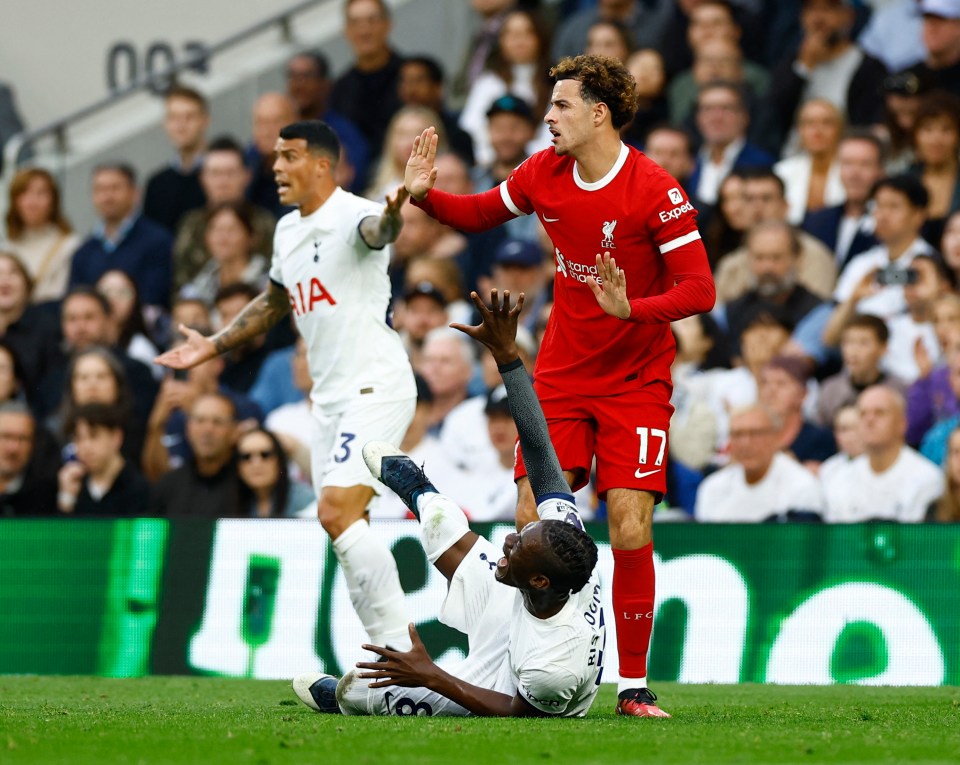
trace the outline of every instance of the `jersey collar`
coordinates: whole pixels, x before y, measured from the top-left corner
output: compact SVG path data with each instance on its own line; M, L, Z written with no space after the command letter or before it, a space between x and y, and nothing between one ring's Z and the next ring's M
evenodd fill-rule
M588 191L596 191L603 188L613 181L625 163L629 154L629 149L622 141L619 155L616 161L607 174L597 181L593 182L587 182L582 179L579 173L578 167L576 162L574 162L573 173L574 181L579 188Z

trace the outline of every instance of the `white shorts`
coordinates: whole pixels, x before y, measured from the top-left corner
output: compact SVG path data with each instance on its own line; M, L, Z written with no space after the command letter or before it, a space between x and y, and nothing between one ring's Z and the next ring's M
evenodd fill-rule
M311 445L312 480L315 492L318 498L325 486L347 487L367 485L379 493L383 486L372 476L363 459L362 448L368 441L382 440L399 446L412 420L416 403L415 397L400 400L384 401L374 398L361 397L343 412L327 416L314 408L313 415L317 424Z
M450 673L470 684L513 696L518 692L509 661L509 635L518 591L500 583L493 577L496 564L503 551L481 536L457 568L440 612L440 621L466 634L468 638L468 654ZM430 689L393 686L371 689L366 686L369 681L356 677L355 670L346 674L338 686L337 696L342 712L349 715L376 715L467 716L471 712Z

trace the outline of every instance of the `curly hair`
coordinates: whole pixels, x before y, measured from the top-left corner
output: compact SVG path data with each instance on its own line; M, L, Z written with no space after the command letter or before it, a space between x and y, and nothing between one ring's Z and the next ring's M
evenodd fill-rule
M588 55L581 55L574 57L567 57L551 68L549 74L554 82L567 79L580 81L580 94L583 99L591 103L605 103L610 110L613 127L619 129L630 122L635 116L637 108L637 101L635 80L623 63L611 57Z
M557 520L547 520L542 522L544 539L552 554L553 561L544 561L548 564L543 572L549 577L552 588L561 593L579 592L589 580L598 560L598 552L596 544L588 534L570 523Z

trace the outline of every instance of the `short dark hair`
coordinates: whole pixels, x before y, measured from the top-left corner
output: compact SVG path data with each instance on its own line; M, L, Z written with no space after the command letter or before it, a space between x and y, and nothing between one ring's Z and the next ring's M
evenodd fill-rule
M204 113L209 113L209 107L206 98L197 90L193 88L178 84L176 84L167 89L164 95L165 100L177 99L187 100L192 102L199 106Z
M64 428L64 433L69 436L74 436L79 423L83 421L92 429L124 430L127 422L127 417L123 408L117 405L96 402L81 405L74 408L68 413Z
M391 18L391 11L389 5L383 0L372 0L379 6L383 17L388 20ZM344 15L351 5L359 0L347 0L344 4Z
M313 65L315 70L315 76L319 79L325 79L329 78L330 68L329 60L325 54L318 49L310 49L299 52L289 58L288 64L294 60L300 58L309 59Z
M960 132L960 98L948 92L940 90L934 90L922 96L919 101L914 119L913 128L914 141L917 131L924 122L941 117L946 117L952 122L956 131Z
M243 149L240 143L230 135L222 135L210 142L206 151L208 155L215 152L234 153L239 159L241 164L245 164L245 158Z
M544 520L543 525L543 537L550 549L552 556L545 556L543 573L550 579L551 586L555 591L565 594L570 592L577 593L586 585L590 578L598 560L598 552L596 544L589 534L570 523L558 520Z
M112 312L111 304L107 298L92 285L79 284L70 289L64 297L61 304L61 310L69 300L77 296L84 296L90 298L98 303L106 315L110 316Z
M840 141L841 144L850 141L858 141L871 144L877 152L878 160L881 164L885 163L887 150L884 142L872 131L868 128L857 127L853 127L846 130Z
M734 94L738 100L741 110L747 111L749 102L748 93L742 84L728 80L712 80L700 86L697 95L697 100L699 103L699 97L706 92L715 89L723 89Z
M904 196L912 207L916 209L926 210L929 204L929 193L919 178L909 174L902 174L883 178L875 183L870 193L870 199L875 198L878 192L884 188L898 193Z
M115 172L123 175L131 186L136 186L137 180L137 175L135 170L131 164L123 161L107 161L96 165L93 169L91 176L94 177L103 172Z
M768 181L772 182L778 187L781 197L785 197L785 185L783 179L770 168L757 166L736 168L730 175L734 174L745 181Z
M412 64L423 68L427 73L429 79L436 85L442 85L444 81L444 72L442 67L436 59L430 56L421 54L407 57L402 62L401 67Z
M284 126L279 133L279 137L284 140L292 140L301 139L305 140L310 151L323 153L329 156L334 164L339 160L341 145L339 139L333 129L326 123L320 120L303 120Z
M222 212L227 211L231 212L240 223L250 237L255 236L255 231L253 219L253 210L251 204L245 200L237 202L222 202L217 204L206 212L204 219L205 225L209 225L212 220Z
M242 296L251 301L261 293L257 288L250 284L243 282L237 282L225 286L219 289L214 298L214 305L222 301L230 299L237 296Z
M610 111L612 124L618 130L634 118L637 110L637 98L634 78L621 62L610 57L587 55L564 58L549 70L549 74L554 82L566 79L580 81L580 95L585 101L606 104Z
M646 136L645 142L648 143L652 134L659 132L671 133L680 136L684 139L687 149L687 151L692 157L693 153L694 140L689 130L683 126L677 124L666 122L660 122L651 127Z
M873 332L879 343L885 345L888 343L890 334L889 329L884 320L876 316L869 314L853 314L844 324L841 331L841 337L848 329L864 329Z

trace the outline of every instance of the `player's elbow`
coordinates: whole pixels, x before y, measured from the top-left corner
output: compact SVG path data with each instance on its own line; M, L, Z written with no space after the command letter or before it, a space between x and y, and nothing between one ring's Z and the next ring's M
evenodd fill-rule
M713 310L716 300L716 287L712 276L708 275L697 275L696 280L695 300L694 313L707 313Z

